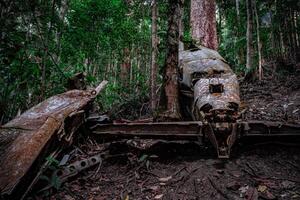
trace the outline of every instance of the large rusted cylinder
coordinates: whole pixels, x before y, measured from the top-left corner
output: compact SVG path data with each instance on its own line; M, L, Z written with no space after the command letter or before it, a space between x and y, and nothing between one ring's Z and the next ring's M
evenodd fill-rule
M180 69L182 73L182 90L187 94L194 94L187 97L183 103L191 102L190 108L189 112L194 120L200 121L209 122L210 126L205 132L210 141L217 151L218 157L223 158L229 158L230 150L236 138L236 121L238 117L238 111L240 103L239 90L239 84L236 76L226 62L217 51L203 47L196 47L179 53L180 63Z
M181 51L179 55L180 61L180 68L182 72L182 84L189 88L193 91L194 102L193 106L194 113L194 117L196 120L200 120L204 117L210 121L234 121L236 118L238 109L240 104L239 89L239 84L236 76L226 62L217 51L200 46L190 50Z

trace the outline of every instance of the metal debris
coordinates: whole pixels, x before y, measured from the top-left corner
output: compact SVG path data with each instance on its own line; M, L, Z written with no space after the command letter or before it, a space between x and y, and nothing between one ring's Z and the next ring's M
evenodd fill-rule
M52 148L55 141L60 141L60 145L69 145L72 141L72 137L76 130L84 121L85 112L98 93L104 88L108 81L103 81L96 89L91 91L75 90L69 91L52 97L33 107L24 113L0 128L0 151L1 155L0 160L0 192L2 196L11 195L14 191L18 191L18 195L22 195L22 192L27 188L23 186L30 185L33 178L32 174L38 170L42 163L41 155L45 156Z
M99 165L103 164L102 163L102 161L101 154L98 154L85 159L74 162L67 166L57 170L53 172L52 176L53 176L57 177L60 181L62 183L68 180L68 179L77 175L82 171L87 169L98 164ZM49 183L48 185L41 190L39 191L44 191L50 189L52 186L53 188L53 183Z

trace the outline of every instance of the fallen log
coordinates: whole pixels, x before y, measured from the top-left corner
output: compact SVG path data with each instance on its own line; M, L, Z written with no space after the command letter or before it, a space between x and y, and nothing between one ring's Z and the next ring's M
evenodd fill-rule
M81 90L73 90L51 97L30 109L6 124L0 127L0 198L9 199L24 197L24 193L33 180L40 167L45 160L43 158L48 155L51 150L53 150L53 146L58 147L72 143L72 136L84 120L84 115L100 90L104 88L108 81L103 81L97 88L97 90L89 90L85 91Z

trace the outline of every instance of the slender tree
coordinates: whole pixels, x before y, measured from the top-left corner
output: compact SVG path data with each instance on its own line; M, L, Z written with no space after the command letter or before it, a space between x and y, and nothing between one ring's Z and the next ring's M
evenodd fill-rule
M241 24L240 7L240 0L236 0L236 9L237 23L235 27L236 29L235 33L236 35L235 43L237 43L237 40L243 36L243 33L240 31L239 31L241 28ZM237 50L237 57L238 65L243 65L244 63L244 49L238 46L236 46Z
M257 9L256 0L253 0L253 4L254 10L256 21L256 25L257 41L258 58L258 62L259 80L262 80L263 73L262 68L262 61L261 46L262 46L260 38L260 28L258 16Z
M252 0L246 0L247 19L247 31L246 35L247 41L247 46L246 63L246 68L248 71L248 76L251 74L249 73L252 67L253 63L253 43L253 17Z
M157 76L157 58L158 50L157 45L158 41L157 30L157 17L158 13L157 4L156 0L153 0L152 3L152 45L151 64L151 80L150 78L151 86L151 106L152 110L155 110L156 106L157 99L156 90L157 86L156 88L157 82L156 84Z
M216 5L215 0L191 0L190 20L191 30L191 34L193 39L198 42L202 45L209 48L217 50L218 48L217 32L216 25Z
M123 53L123 63L121 65L121 75L120 77L124 86L128 86L129 80L129 75L131 66L130 57L130 52L129 48L124 48Z
M240 22L240 14L239 1L241 0L235 0L236 4L236 15L237 13L238 25Z

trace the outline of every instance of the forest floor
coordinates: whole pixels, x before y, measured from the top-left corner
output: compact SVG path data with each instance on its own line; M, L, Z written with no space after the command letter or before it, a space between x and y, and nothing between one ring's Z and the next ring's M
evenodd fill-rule
M203 148L195 143L187 142L172 142L145 140L124 140L111 143L100 144L88 138L82 143L77 145L74 149L81 149L72 160L79 160L100 153L108 154L112 157L103 160L101 164L82 173L66 183L57 191L53 192L49 199L80 200L102 200L111 199L126 200L163 199L194 200L228 199L232 200L245 199L249 200L264 199L300 199L300 150L299 146L276 144L237 144L229 160L216 159L213 151L209 148ZM300 83L299 74L281 78L268 77L262 81L249 84L241 84L241 95L243 103L243 119L253 119L290 122L291 123L300 123ZM41 196L36 199L43 199Z
M240 87L241 87L241 95L242 105L241 112L244 112L243 119L263 120L274 121L279 121L291 123L300 123L300 72L296 72L295 74L287 76L280 75L274 76L269 76L265 77L261 82L257 81L253 83L242 83Z

